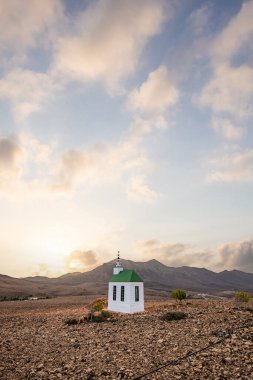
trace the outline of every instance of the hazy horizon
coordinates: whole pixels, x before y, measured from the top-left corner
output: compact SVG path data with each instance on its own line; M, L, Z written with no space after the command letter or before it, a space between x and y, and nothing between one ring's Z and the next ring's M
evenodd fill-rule
M90 270L104 262L114 259L120 249L122 258L143 262L153 258L169 266L184 266L203 267L216 271L236 269L253 273L253 201L253 105L253 0L224 1L121 0L70 1L66 0L22 1L10 0L0 2L0 48L1 52L0 107L0 273L16 277L35 275L58 276L65 273Z
M57 278L61 276L70 275L80 274L88 272L101 266L104 264L112 263L115 262L116 264L116 258L115 260L111 260L103 263L101 263L94 267L94 268L81 271L69 272L62 273L58 275L46 275L36 274L18 277L11 276L7 273L0 273L0 275L4 275L15 278L22 279L33 277L42 277L53 278ZM145 263L156 260L157 261L162 264L172 268L181 268L183 267L201 269L206 269L213 272L218 273L224 272L225 271L229 271L229 272L237 270L238 269L231 269L229 270L225 269L221 270L223 271L213 270L203 267L193 266L189 265L171 266L161 263L162 262L156 259L155 259L151 259L143 261L127 260L123 259L123 261L121 258L123 268L127 268L124 265L124 261L128 261L136 263ZM249 272L240 270L240 272L246 273L253 274ZM113 270L113 264L112 266L112 272ZM131 267L127 267L128 270Z

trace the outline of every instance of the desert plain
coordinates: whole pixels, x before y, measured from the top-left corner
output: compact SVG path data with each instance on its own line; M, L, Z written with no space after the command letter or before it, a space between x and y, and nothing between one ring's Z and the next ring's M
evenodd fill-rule
M195 379L223 380L228 379L253 380L253 301L245 306L238 305L232 300L186 300L180 304L173 300L149 300L145 302L145 312L132 315L114 314L107 322L95 323L87 322L69 326L64 322L71 317L79 319L87 314L87 306L91 300L80 296L38 300L0 302L0 380L42 379L47 380L62 379L75 380L133 379L137 378L148 379ZM166 321L161 319L162 314L171 311L184 311L188 318L176 321ZM177 359L167 367L142 377L146 373Z

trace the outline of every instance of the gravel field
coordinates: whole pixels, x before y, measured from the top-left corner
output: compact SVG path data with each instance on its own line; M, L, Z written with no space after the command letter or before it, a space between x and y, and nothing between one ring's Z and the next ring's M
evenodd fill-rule
M190 300L178 304L174 301L150 301L145 303L146 313L131 315L114 315L112 320L100 323L85 323L69 326L65 323L66 319L72 317L80 318L86 314L85 305L90 301L82 297L61 297L53 299L45 300L0 302L0 380L21 379L88 379L132 379L180 357L187 355L210 345L207 349L186 358L168 367L142 378L145 379L210 379L253 380L253 303L249 304L244 308L238 308L233 301L225 300ZM167 311L184 311L188 315L187 319L176 321L163 321L159 317Z

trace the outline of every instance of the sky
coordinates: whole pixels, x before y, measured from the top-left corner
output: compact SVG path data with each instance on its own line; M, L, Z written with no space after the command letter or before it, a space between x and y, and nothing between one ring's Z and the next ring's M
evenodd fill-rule
M0 6L0 273L18 277L34 275L58 276L67 272L86 271L115 258L119 249L122 258L137 261L156 259L169 266L189 266L204 267L216 271L237 269L253 273L253 46L253 0L137 0L94 0L90 1L62 0L1 0Z

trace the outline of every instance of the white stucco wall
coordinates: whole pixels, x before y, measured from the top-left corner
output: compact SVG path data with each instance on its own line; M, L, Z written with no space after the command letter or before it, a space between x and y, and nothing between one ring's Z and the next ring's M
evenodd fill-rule
M135 282L131 282L130 285L130 311L131 313L144 311L144 287L142 282L138 283L139 282L133 283ZM139 301L135 301L135 286L139 286Z
M108 310L117 312L130 313L140 312L144 311L144 287L142 282L109 282L108 295ZM135 302L135 286L139 286L139 301ZM124 301L121 301L121 286L125 286L125 296ZM116 286L117 290L116 295L116 301L113 300L113 286Z

